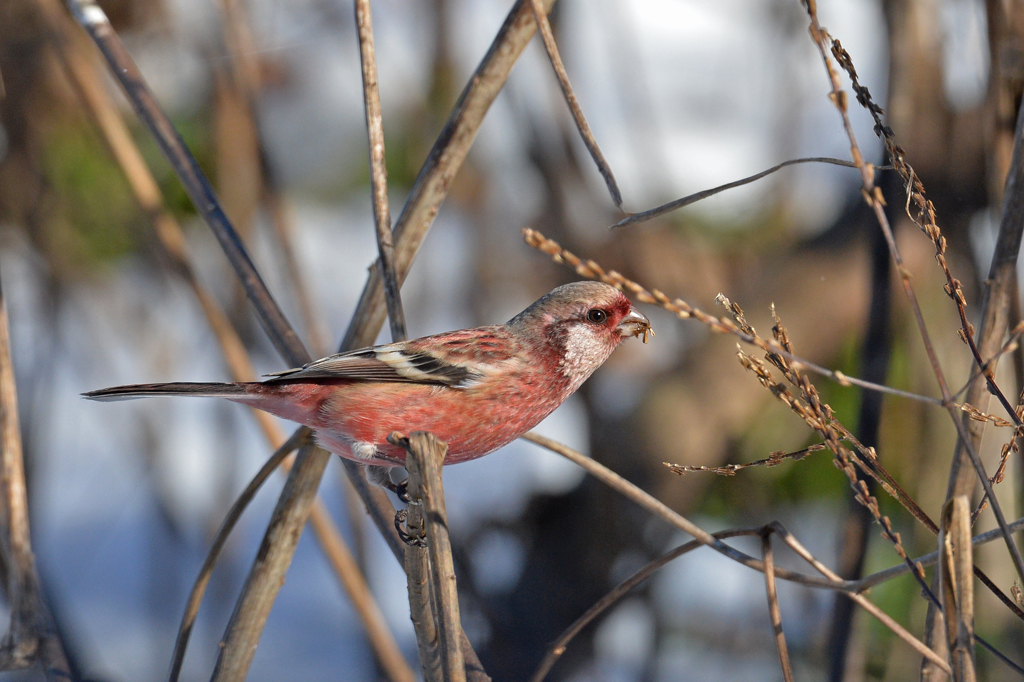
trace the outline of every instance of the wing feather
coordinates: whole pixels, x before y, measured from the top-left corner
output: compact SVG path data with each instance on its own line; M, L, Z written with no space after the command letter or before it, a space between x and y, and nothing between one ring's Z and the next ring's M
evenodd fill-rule
M463 387L483 377L484 373L461 364L451 363L420 348L415 348L407 344L391 344L333 355L310 363L301 368L288 370L268 375L270 383L312 380L342 379L373 382L419 383Z

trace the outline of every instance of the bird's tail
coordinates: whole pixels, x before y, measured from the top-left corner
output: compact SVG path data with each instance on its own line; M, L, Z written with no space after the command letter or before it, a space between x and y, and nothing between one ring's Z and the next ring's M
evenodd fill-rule
M259 384L233 383L208 383L175 382L167 383L140 384L112 387L84 393L83 396L89 399L99 401L114 401L156 396L181 396L204 397L238 398L250 395Z

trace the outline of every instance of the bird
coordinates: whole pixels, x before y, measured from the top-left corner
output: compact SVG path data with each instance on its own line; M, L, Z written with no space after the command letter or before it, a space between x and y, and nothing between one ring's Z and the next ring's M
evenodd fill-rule
M389 434L428 430L449 447L443 464L460 463L492 453L534 427L576 391L626 338L654 335L649 320L615 287L599 282L584 281L562 285L549 292L506 323L455 331L335 354L297 368L271 374L262 382L216 383L171 382L119 386L83 393L90 400L111 401L158 396L222 397L310 427L319 445L332 453L368 466L370 482L390 488L382 472L405 464L405 449L388 442Z

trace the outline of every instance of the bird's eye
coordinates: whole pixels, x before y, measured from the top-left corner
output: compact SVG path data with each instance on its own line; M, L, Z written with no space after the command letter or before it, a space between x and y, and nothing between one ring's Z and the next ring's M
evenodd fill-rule
M591 309L587 314L587 319L591 322L596 324L600 324L604 323L607 319L608 315L604 310L598 309Z

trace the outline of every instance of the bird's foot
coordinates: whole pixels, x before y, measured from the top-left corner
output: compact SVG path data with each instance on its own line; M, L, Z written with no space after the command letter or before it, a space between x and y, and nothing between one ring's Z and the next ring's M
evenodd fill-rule
M408 510L398 510L395 516L395 527L400 539L408 546L423 548L427 547L426 537L422 536L414 536L410 534L404 529L408 514Z

